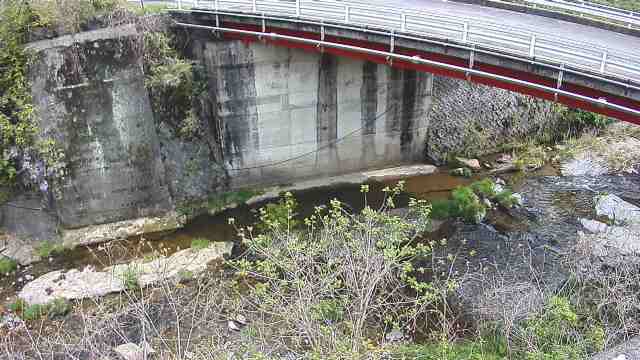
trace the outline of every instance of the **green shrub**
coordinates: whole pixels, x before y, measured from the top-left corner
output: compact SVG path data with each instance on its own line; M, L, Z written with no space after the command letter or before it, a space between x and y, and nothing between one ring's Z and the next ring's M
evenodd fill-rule
M502 192L498 193L495 197L495 201L496 201L501 205L506 208L511 208L517 205L518 203L518 199L514 196L512 191L508 190L503 190Z
M497 195L495 182L488 178L486 178L475 182L470 185L471 189L478 195L485 197L483 198L492 199Z
M366 351L369 336L377 337L374 331L411 323L411 319L422 318L425 310L446 297L456 286L455 281L435 276L427 283L419 276L427 271L424 267L413 268L418 259L432 258L432 248L439 244L428 245L417 240L428 227L430 208L424 200L409 200L410 222L387 211L394 207L394 197L402 191L400 186L394 189L385 189L387 196L383 206L376 210L368 206L356 213L349 212L339 200L332 200L327 207L318 207L314 214L305 219L304 226L291 226L296 203L291 194L285 194L279 202L263 208L260 215L261 222L252 229L238 229L239 233L246 250L242 258L228 262L236 271L236 279L249 287L242 298L247 310L256 314L251 325L261 334L267 334L271 344L292 346L306 358L319 359L357 359ZM277 331L269 330L273 323L277 323ZM361 192L367 193L366 185Z
M599 326L588 322L577 314L575 307L565 297L553 296L548 302L542 312L526 320L523 326L525 336L521 345L525 356L530 359L566 359L575 360L587 358L588 353L600 350L604 342L604 330Z
M191 244L191 248L195 250L201 250L207 248L211 245L211 241L207 239L201 238L197 238L192 240Z
M5 257L0 257L0 275L8 275L17 269L17 263L15 260Z
M259 210L259 221L256 227L259 231L263 231L272 230L281 231L294 228L299 225L299 221L294 218L295 217L298 203L290 192L285 192L277 203L270 203Z
M556 138L552 140L559 141L577 137L586 131L600 131L604 129L608 126L613 123L612 119L599 114L577 109L564 108L562 112L562 119L558 124L555 133Z
M467 222L478 223L483 219L486 214L486 210L485 205L481 203L479 198L470 187L460 187L452 191L452 199L455 205L456 213Z
M328 300L321 300L316 304L312 308L312 312L314 319L322 321L331 321L335 322L342 321L344 317L344 307L342 303L338 300L334 299Z
M456 208L454 202L451 200L435 200L431 202L432 211L431 209L431 216L436 219L446 219L452 217L457 216Z
M46 258L52 255L62 254L65 250L62 244L57 244L50 241L46 241L39 244L36 248L36 252L38 256L42 258Z

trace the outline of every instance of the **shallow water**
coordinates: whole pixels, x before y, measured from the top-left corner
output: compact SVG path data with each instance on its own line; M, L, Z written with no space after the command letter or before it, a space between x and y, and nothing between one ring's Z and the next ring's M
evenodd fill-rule
M566 243L576 238L579 217L593 218L593 195L602 192L614 193L632 202L640 203L640 177L603 176L598 178L560 177L556 169L551 166L547 166L525 177L516 173L499 175L517 191L523 193L525 216L515 216L509 212L493 211L488 214L488 221L499 232L513 236L535 239L535 246ZM24 283L25 273L35 277L54 270L76 268L81 269L91 265L97 269L151 255L155 253L170 254L190 246L192 240L198 238L214 241L238 241L236 228L228 223L228 218L234 218L236 226L252 225L256 220L257 209L278 199L273 199L250 205L242 205L214 215L203 215L196 218L183 228L175 231L142 236L100 245L76 248L18 271L13 277L0 279L0 296L4 298L15 294ZM395 203L400 207L405 206L409 196L430 200L447 198L451 190L490 175L486 173L469 178L456 177L448 175L448 169L442 168L435 174L404 179L406 193L399 197ZM312 214L317 206L326 205L331 199L340 199L346 206L354 211L360 211L365 205L365 198L360 185L348 184L293 192L299 205L298 215L301 219ZM397 181L382 183L369 183L370 190L366 197L366 204L374 208L380 206L384 199L383 187L394 185Z

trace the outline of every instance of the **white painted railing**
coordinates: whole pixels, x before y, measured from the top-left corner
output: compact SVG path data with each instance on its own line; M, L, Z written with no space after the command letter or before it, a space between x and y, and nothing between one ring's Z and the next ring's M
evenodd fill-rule
M611 20L625 25L630 28L635 27L640 27L640 13L601 4L579 0L522 0L525 5L534 6L543 6L561 10L584 16L585 15L596 17L605 20ZM500 3L505 1L499 0L490 0L493 2Z
M633 80L640 83L640 54L619 51L545 34L537 34L526 30L480 21L464 21L460 19L417 10L376 6L358 1L312 0L176 0L174 6L180 9L198 8L220 11L252 13L273 17L295 17L306 20L322 22L333 22L348 25L382 29L404 34L453 41L472 46L477 46L515 56L538 61L546 61L572 68L586 70L591 73L612 76L621 81ZM544 1L566 1L564 0L540 0Z

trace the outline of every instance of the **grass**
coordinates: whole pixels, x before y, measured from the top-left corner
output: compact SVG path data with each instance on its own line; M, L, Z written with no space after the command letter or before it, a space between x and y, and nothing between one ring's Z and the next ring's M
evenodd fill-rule
M42 258L46 258L52 255L58 255L66 251L62 244L57 244L53 242L49 241L45 241L38 245L35 250L37 255Z
M398 359L445 360L493 360L504 359L507 357L506 348L503 341L496 343L483 339L475 341L450 342L446 341L434 343L403 345L398 347L392 351L392 359Z
M15 260L5 257L1 257L0 260L0 275L8 275L17 269L17 263Z
M43 317L53 318L57 316L63 316L67 314L71 311L71 305L66 299L59 298L47 304L37 304L29 305L20 298L8 306L14 312L20 315L24 320L31 321L39 319Z
M125 289L132 291L140 288L139 278L139 274L137 269L133 266L129 266L124 272L120 274L120 278L123 282Z
M191 244L191 248L195 250L201 250L207 248L211 245L211 241L207 239L201 238L197 238L192 240Z

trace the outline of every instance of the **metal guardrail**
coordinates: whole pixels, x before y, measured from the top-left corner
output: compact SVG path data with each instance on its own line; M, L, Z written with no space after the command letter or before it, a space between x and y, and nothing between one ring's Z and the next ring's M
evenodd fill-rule
M566 11L580 15L586 15L621 23L630 28L636 28L640 27L640 13L610 6L596 3L579 0L520 0L526 5L535 7L540 6L544 6ZM506 1L498 0L489 0L498 3L503 3Z
M362 27L377 28L408 35L454 41L471 46L476 46L532 60L548 62L562 66L617 79L620 83L640 82L640 55L612 50L563 38L533 33L529 31L481 21L463 21L457 18L433 14L423 11L375 6L369 3L353 1L314 0L177 0L173 2L176 8L185 10L193 8L220 12L225 11L258 14L263 16L290 17L319 22L333 22ZM539 1L561 1L559 0L535 0Z

